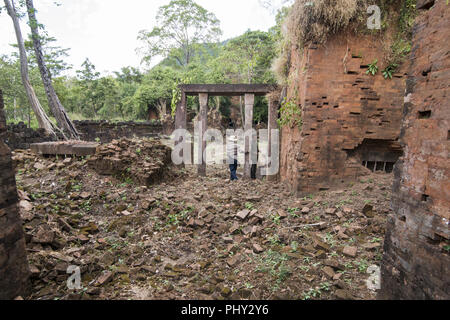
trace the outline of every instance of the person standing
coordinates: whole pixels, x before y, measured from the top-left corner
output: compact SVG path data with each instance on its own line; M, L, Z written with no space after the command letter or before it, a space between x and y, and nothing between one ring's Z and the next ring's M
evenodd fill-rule
M237 174L238 162L238 146L237 144L238 140L236 136L230 136L227 142L227 156L228 160L227 163L229 164L230 172L230 181L234 181L238 180Z
M257 176L256 177L257 171L257 165L256 163L251 165L251 178L252 180L256 180ZM259 154L259 146L257 140L255 144L254 142L254 147L256 147L256 150L258 156Z

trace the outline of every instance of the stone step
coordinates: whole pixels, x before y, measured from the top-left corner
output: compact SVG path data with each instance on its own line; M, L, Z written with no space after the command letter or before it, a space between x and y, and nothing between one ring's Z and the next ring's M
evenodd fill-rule
M99 145L98 143L81 142L77 141L72 143L68 142L48 142L32 144L30 147L32 152L42 155L69 155L82 157L83 156L94 155Z

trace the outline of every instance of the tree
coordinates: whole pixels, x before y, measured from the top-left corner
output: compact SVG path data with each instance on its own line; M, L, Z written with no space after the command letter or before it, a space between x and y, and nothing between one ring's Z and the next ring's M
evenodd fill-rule
M143 50L145 55L143 61L149 63L155 56L174 57L181 67L188 65L191 61L198 45L206 43L217 42L222 32L220 28L220 23L216 16L197 4L192 0L172 0L168 5L160 7L156 17L157 25L151 32L144 30L139 33L138 39L145 43Z
M102 116L102 119L109 118L113 118L117 116L122 114L121 105L121 100L119 94L119 86L118 81L111 76L101 78L97 81L96 92L96 115Z
M33 0L26 0L26 3L29 20L29 24L31 29L34 48L37 62L45 89L49 106L56 120L59 127L69 137L73 139L79 139L79 135L74 125L67 114L57 95L52 83L50 72L48 70L44 60L44 56L38 29L38 22L36 16L36 11L34 7Z
M114 72L115 75L118 80L123 83L140 83L142 80L143 76L139 69L130 66L128 67L123 67L120 72Z
M256 83L274 83L275 80L270 69L272 61L275 56L275 48L274 41L269 33L260 31L247 31L246 33L227 42L221 53L215 62L216 70L221 69L217 74L221 74L226 78L230 79L232 83L245 83L249 84ZM255 117L260 121L267 118L267 109L258 96L255 105ZM244 124L244 114L242 96L240 99L241 120Z
M169 67L158 66L154 68L144 77L142 85L138 89L134 97L135 107L134 114L139 117L142 118L148 115L148 111L149 107L156 107L161 118L167 111L167 106L171 100L173 95L173 89L179 81L179 73Z
M40 128L42 128L50 135L55 136L55 127L50 120L46 114L42 107L30 82L28 65L27 56L25 48L24 42L21 31L19 20L13 0L11 2L8 0L4 0L7 11L13 22L14 27L20 54L21 73L22 81L26 91L28 99L33 110L36 116Z
M61 48L60 46L52 45L57 42L56 38L48 36L44 29L40 36L41 45L43 50L44 58L48 70L53 79L61 75L61 73L72 68L72 66L63 60L69 56L68 51L71 49L65 48ZM29 65L31 69L35 66L38 67L37 60L35 52L33 40L33 36L30 34L28 40L25 40L25 46L27 54L29 61ZM12 46L17 47L17 44Z
M229 41L222 52L220 59L229 77L233 78L237 82L245 83L249 84L257 82L272 82L270 71L270 64L275 55L273 40L267 32L257 31L248 31L242 35Z
M15 121L20 119L25 120L29 115L29 108L21 108L20 106L27 105L28 99L21 80L20 67L20 61L9 57L3 54L0 58L0 87L4 94L5 110L7 118L13 119Z
M0 56L0 86L4 94L5 110L7 119L15 122L20 121L28 122L29 126L38 127L38 123L30 104L22 81L20 60L18 55L13 54L10 56L4 55ZM34 90L39 101L43 101L45 98L45 93L38 68L30 65L29 68L29 74L30 82L33 86ZM43 109L47 110L45 105L42 105Z
M123 67L120 72L114 72L119 87L118 90L118 94L120 98L120 102L119 109L120 113L119 115L123 118L132 116L136 114L134 107L135 103L134 97L138 89L142 83L144 76L137 68L131 67Z
M83 114L91 117L95 117L99 109L98 102L98 80L100 76L100 73L96 71L96 67L86 58L82 65L82 69L76 71L78 77L78 81L77 85L80 87L79 96L79 102L83 107L81 111Z

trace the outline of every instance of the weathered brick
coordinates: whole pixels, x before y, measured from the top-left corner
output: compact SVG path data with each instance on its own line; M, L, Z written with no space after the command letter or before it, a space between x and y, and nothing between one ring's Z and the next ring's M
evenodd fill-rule
M293 60L291 75L296 77L294 83L289 89L289 98L295 98L301 109L303 124L301 129L284 127L282 133L281 158L281 179L290 183L299 193L308 193L329 188L356 178L368 170L361 165L369 160L373 170L375 161L382 162L381 169L384 169L384 162L390 162L389 171L401 154L401 148L397 142L400 132L405 85L405 78L401 69L392 80L385 80L380 72L377 76L366 75L367 65L375 59L380 61L378 65L382 71L383 47L381 43L384 39L368 36L356 36L343 32L342 35L331 38L325 46L314 49L305 49L301 54L295 47L292 54Z
M450 110L448 102L450 75L448 71L449 63L450 13L444 1L418 1L418 7L434 4L428 11L423 11L416 21L413 38L413 51L411 57L408 83L415 84L409 87L407 92L412 94L405 100L410 102L405 110L401 140L405 148L405 154L396 167L393 197L393 207L396 213L388 219L382 268L382 282L380 298L387 299L450 299L450 256L443 247L449 245L450 235L449 223L450 219L450 162L448 156L450 152L449 136L450 122ZM426 117L420 113L426 110L431 111ZM430 81L437 78L441 80Z
M9 148L5 145L2 135L6 127L3 109L3 102L0 90L0 299L13 299L18 296L25 296L28 291L28 279L29 275L28 264L26 257L24 234L22 228L22 223L19 214L17 204L18 200L14 172L12 167L11 154Z

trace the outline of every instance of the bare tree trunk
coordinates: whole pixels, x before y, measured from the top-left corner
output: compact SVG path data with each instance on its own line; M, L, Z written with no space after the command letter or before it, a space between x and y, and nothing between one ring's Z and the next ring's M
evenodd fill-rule
M17 104L15 96L14 98L13 113L13 118L15 122L16 119L16 110Z
M220 111L220 98L218 95L216 98L216 107L217 111Z
M7 9L8 13L12 20L14 25L17 40L19 49L20 56L21 70L22 81L28 98L31 106L36 116L40 128L43 128L50 135L56 136L55 131L55 126L53 125L43 109L29 80L29 75L27 57L23 39L17 14L14 5L8 0L4 0L5 5Z
M50 73L45 63L41 42L38 30L38 22L36 18L35 9L33 4L33 0L26 0L27 11L28 11L29 22L32 33L33 44L37 61L43 82L45 89L50 109L55 117L58 125L67 135L68 137L79 140L79 134L66 112L57 95L52 84Z
M167 101L164 99L160 99L158 102L157 108L159 115L158 113L158 118L160 119L164 119L166 117L167 113Z

